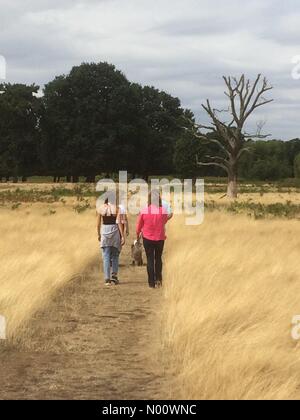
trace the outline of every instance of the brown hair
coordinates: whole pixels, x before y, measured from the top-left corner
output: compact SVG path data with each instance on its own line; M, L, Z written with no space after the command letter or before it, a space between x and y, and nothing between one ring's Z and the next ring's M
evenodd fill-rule
M160 193L159 190L153 190L149 193L148 198L148 206L152 205L157 205L157 203L160 208L162 207L162 198Z

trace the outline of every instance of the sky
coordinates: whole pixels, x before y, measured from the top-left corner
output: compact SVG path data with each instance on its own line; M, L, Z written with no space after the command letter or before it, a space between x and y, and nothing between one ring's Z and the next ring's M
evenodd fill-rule
M107 61L116 65L131 81L154 86L180 98L183 107L189 108L194 112L199 123L207 123L207 116L201 106L208 98L216 108L227 108L222 75L238 76L244 73L253 80L259 72L265 75L274 88L267 96L275 101L260 110L249 120L248 132L255 131L257 122L264 121L264 130L274 138L286 140L300 136L300 0L253 0L246 2L239 0L40 0L0 0L0 55L5 58L7 66L6 81L13 82L43 85L58 75L68 73L73 66L85 62ZM0 56L0 68L3 60Z

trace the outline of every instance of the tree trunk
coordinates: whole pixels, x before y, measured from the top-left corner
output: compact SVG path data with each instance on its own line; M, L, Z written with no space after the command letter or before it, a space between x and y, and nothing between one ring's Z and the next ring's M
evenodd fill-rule
M73 175L72 178L72 182L74 183L78 183L79 181L79 176L75 175Z
M238 196L238 160L236 156L236 154L235 154L233 155L232 155L229 161L228 170L228 182L227 193L227 197L231 199L236 199Z
M89 175L87 176L86 177L86 183L95 183L95 175Z
M238 189L237 174L229 174L228 178L227 197L231 199L236 199L238 195Z

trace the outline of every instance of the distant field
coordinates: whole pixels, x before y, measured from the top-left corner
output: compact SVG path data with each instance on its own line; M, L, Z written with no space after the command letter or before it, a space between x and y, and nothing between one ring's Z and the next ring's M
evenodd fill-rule
M206 211L223 211L233 214L246 214L257 219L269 217L292 218L300 218L300 189L289 187L283 187L275 185L244 184L240 186L240 193L238 199L233 202L227 199L225 194L226 190L226 184L208 183L206 180L205 187L205 203ZM76 212L80 213L95 207L96 199L98 195L93 184L70 184L62 183L60 184L44 183L4 184L0 184L0 208L9 208L13 210L21 209L27 209L38 203L48 205L50 213L68 205Z
M254 180L240 179L239 182L242 187L247 185L259 187L267 187L265 186L280 188L300 188L300 178L289 178L275 181L264 181ZM53 176L44 177L34 176L28 178L26 182L22 182L20 178L18 184L22 185L27 184L53 184ZM227 182L227 177L204 177L206 184L210 184L213 186L226 186ZM159 175L155 176L151 176L150 178L160 178L158 179L166 178L168 179L181 178L180 176L176 175ZM58 185L63 184L72 185L71 183L67 183L65 177L62 177L59 183L55 183L54 185ZM85 177L79 177L79 183L85 183ZM118 178L118 174L112 174L111 177L117 180ZM106 176L104 175L100 175L96 177L96 181ZM7 183L3 182L0 186ZM200 175L198 178L202 178ZM12 185L12 182L8 183Z
M240 186L239 187L240 193L260 193L277 192L281 193L300 192L300 179L296 178L291 178L275 181L262 181L241 179L239 182ZM62 188L72 190L75 188L93 188L94 184L85 183L85 177L79 177L79 183L67 183L66 178L62 177L60 183L53 183L53 177L36 177L29 177L26 182L22 183L20 179L18 183L7 182L0 183L0 191L3 189L10 189L25 188L30 189L34 185L47 188L62 189ZM227 185L227 177L204 177L207 192L216 193L225 193ZM167 176L155 176L148 178L150 179L154 178L159 179L166 178L171 180L179 177L176 175L171 175ZM118 179L118 174L112 174L111 176L117 183ZM106 176L96 176L96 181Z

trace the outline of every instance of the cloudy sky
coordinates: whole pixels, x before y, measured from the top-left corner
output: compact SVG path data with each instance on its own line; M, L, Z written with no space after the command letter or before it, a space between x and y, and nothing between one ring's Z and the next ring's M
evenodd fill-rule
M62 73L68 73L72 66L85 61L107 61L115 64L132 81L153 85L180 98L184 106L193 109L199 122L206 122L205 112L201 110L201 103L208 97L219 107L224 106L222 75L238 75L244 72L251 78L262 72L275 87L271 94L275 101L257 114L250 122L249 132L255 125L256 121L266 121L265 130L275 138L289 139L300 136L300 79L292 78L292 70L296 76L299 72L292 60L300 61L300 0L253 0L246 2L239 0L41 0L0 0L0 54L7 60L7 80L13 82L36 83L42 85Z

